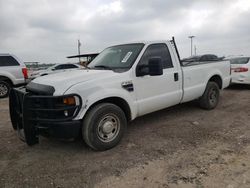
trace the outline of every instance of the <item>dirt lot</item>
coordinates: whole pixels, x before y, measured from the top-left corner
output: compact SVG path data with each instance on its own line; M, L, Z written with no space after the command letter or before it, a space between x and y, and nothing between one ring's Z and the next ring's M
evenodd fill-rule
M39 145L29 147L18 139L16 133L12 130L8 112L8 99L0 99L0 187L107 187L186 187L225 187L229 188L240 187L250 187L250 90L245 87L235 86L223 91L219 107L211 112L199 109L195 102L180 105L151 114L140 118L131 123L125 136L120 145L111 150L103 152L96 152L91 150L81 141L63 141L41 138Z

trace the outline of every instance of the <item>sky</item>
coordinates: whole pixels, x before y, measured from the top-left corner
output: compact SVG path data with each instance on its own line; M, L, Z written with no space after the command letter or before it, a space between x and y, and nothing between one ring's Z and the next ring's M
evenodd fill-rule
M43 63L61 63L70 61L65 56L77 55L77 40L80 39L81 43L81 53L101 52L105 48L111 45L146 40L169 40L174 35L182 58L190 56L190 40L187 36L194 35L193 41L197 54L213 53L220 56L237 55L250 55L250 0L142 0L52 0L7 0L0 0L0 53L12 53L24 61L37 61Z

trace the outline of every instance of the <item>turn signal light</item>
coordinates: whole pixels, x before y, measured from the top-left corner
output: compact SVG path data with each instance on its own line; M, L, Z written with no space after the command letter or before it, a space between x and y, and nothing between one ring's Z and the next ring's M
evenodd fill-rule
M239 68L235 68L234 71L235 72L247 72L248 70L248 68L240 67Z
M68 97L63 99L63 103L67 105L76 105L75 97Z

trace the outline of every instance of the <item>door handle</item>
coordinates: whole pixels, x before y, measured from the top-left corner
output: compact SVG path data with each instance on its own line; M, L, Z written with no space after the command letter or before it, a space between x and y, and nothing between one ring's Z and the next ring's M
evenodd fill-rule
M174 81L178 81L179 79L179 74L178 73L174 73Z

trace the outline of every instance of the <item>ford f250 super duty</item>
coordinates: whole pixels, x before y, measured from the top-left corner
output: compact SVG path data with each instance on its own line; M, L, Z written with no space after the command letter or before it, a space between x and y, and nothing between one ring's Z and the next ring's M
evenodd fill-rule
M174 39L170 41L144 42L118 45L107 48L101 53L84 69L60 73L37 78L32 81L25 87L11 90L9 100L11 121L14 129L18 131L20 138L24 140L28 145L33 145L39 142L39 135L61 138L75 138L81 135L88 146L96 150L107 150L117 145L123 136L128 122L140 116L162 109L178 104L198 99L201 107L209 110L216 107L219 100L220 90L228 86L231 78L230 73L230 61L221 61L183 66L181 63Z

